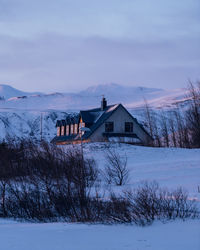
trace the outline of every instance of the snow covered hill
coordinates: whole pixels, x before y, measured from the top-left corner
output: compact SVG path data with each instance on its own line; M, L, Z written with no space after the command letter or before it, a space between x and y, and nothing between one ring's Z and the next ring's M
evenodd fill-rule
M103 94L107 99L109 104L117 103L121 103L128 108L134 115L139 112L139 113L143 112L144 103L144 99L148 101L149 105L156 109L163 107L173 108L176 103L183 103L187 101L185 97L185 89L170 90L165 90L157 88L131 87L122 86L117 84L112 83L110 84L94 86L78 93L53 93L49 94L37 93L29 93L18 90L6 85L0 85L0 140L4 138L8 135L16 137L24 137L33 136L40 137L41 112L43 114L42 121L42 125L43 135L45 139L49 140L54 137L55 133L56 133L55 126L56 119L65 119L66 115L70 113L77 112L81 109L86 109L100 106L100 102Z
M27 96L40 94L39 92L27 93L29 92L24 92L14 88L13 87L8 85L0 84L0 97L1 97L6 100L13 97L22 97Z
M30 138L39 140L41 137L41 126L42 128L42 138L48 141L52 140L52 139L56 134L56 130L55 125L57 119L65 119L69 113L60 111L54 112L56 111L37 112L39 111L25 111L21 110L17 111L12 111L10 110L6 112L5 110L0 112L0 142L4 139L13 138Z
M98 106L103 95L107 98L109 103L123 103L126 107L131 108L136 108L144 106L144 100L147 100L149 104L155 108L165 106L173 105L178 102L182 102L185 98L186 89L178 89L170 91L157 88L133 87L128 87L111 83L113 84L100 85L92 87L78 93L55 93L49 94L27 93L19 91L9 86L4 85L0 85L0 96L4 96L5 101L1 101L0 106L1 108L35 110L46 110L50 109L67 111L65 110L77 110L90 108Z

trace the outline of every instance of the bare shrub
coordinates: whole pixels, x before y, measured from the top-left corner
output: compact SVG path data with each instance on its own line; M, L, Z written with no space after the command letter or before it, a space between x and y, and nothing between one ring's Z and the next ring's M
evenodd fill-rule
M134 216L134 221L138 224L143 225L150 224L156 219L162 220L167 218L167 220L172 219L181 218L181 219L198 217L198 211L195 200L189 200L187 192L180 188L175 189L177 190L171 191L159 187L158 183L154 182L149 183L147 182L137 189L133 195L132 202L132 212Z
M119 186L126 184L128 180L129 176L129 172L130 172L127 166L127 156L125 155L121 155L113 149L107 149L106 156L105 156L107 163L106 167L105 168L104 176L107 183L110 184L112 183Z
M162 188L155 182L144 182L138 189L131 191L126 191L120 195L116 195L112 193L109 201L104 204L104 208L105 214L104 221L112 223L134 223L138 225L143 226L152 224L155 220L159 220L164 221L179 218L184 220L188 218L199 218L199 213L196 204L196 200L189 200L186 192L181 188L172 191Z
M57 221L61 220L70 221L118 223L135 223L139 225L145 225L150 224L155 220L161 220L195 218L199 216L195 201L189 200L186 192L180 188L173 191L160 188L156 182L150 183L144 183L138 189L120 194L111 193L109 198L101 196L95 188L98 180L98 172L93 159L82 158L83 156L78 148L73 148L73 150L63 151L58 147L44 143L40 145L36 145L31 142L23 142L17 145L0 145L0 156L2 160L0 162L0 193L1 197L0 216L9 217L21 218L34 221ZM121 180L117 175L117 181ZM115 160L119 160L118 155ZM121 183L124 181L123 176ZM126 166L125 161L123 166Z
M59 148L44 142L40 145L36 145L30 142L24 142L16 147L12 145L6 145L7 149L3 151L5 160L1 161L0 176L2 202L0 210L3 216L9 216L29 219L46 220L53 220L57 217L67 217L71 220L78 221L86 221L91 219L90 202L90 192L96 181L98 173L93 159L83 159L81 152L77 149L69 150L65 152ZM19 158L19 148L21 148L23 153Z

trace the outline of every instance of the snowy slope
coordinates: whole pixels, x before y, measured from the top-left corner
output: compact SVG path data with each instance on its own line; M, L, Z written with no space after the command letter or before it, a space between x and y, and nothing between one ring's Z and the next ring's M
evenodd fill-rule
M127 157L127 166L130 171L130 176L129 181L126 186L118 188L120 189L118 190L137 187L142 181L157 181L161 186L170 188L174 189L181 186L186 189L191 197L197 197L200 201L200 193L198 193L198 189L200 172L200 149L193 149L171 148L155 148L140 146L136 146L125 144L110 144L111 149L119 153L121 157ZM88 144L84 144L84 152L86 156L92 157L96 160L99 168L103 170L106 164L105 156L106 152L106 146L109 144L101 143L92 143Z
M56 130L55 126L57 118L58 119L65 119L68 114L69 113L63 112L56 111L58 112L50 111L46 112L30 111L23 111L19 110L21 111L11 111L5 112L7 111L0 112L0 140L7 139L8 137L15 138L25 138L40 139L41 125L42 122L42 135L44 140L50 141L56 134Z

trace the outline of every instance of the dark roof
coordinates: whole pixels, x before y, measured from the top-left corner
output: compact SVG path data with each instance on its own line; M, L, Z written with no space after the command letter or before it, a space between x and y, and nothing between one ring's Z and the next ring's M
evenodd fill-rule
M66 124L65 120L61 120L61 126L65 126Z
M57 120L56 124L56 128L57 127L61 126L61 120Z
M101 108L97 108L88 110L80 111L80 115L84 123L95 123L99 118L102 114L114 106L116 105L110 105L108 106L102 111Z
M71 118L69 117L67 117L65 121L66 122L66 126L67 125L71 124Z
M79 123L79 115L77 115L70 118L70 123L68 124L75 124Z

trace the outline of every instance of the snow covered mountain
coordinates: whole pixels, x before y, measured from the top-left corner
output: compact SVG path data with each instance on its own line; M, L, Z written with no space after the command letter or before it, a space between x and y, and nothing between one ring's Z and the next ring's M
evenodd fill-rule
M56 132L55 125L57 119L64 119L68 114L72 114L73 112L77 112L81 109L86 109L100 106L100 102L103 94L107 98L108 104L121 103L128 108L136 117L138 110L143 110L144 100L146 100L150 106L156 109L163 107L173 108L178 103L184 103L187 101L185 89L167 90L156 88L134 87L128 87L112 83L110 84L94 86L78 93L59 93L45 94L36 92L32 93L29 93L18 90L7 85L0 85L0 141L8 136L15 137L33 137L40 138L41 123L42 121L42 127L43 137L48 140L54 137Z
M109 103L121 103L130 108L142 107L144 104L144 100L147 100L149 104L155 108L158 108L168 106L172 106L178 102L182 102L185 97L185 89L178 89L169 91L161 89L154 88L136 87L128 87L111 83L113 84L100 85L92 87L78 93L51 93L53 94L29 93L19 91L9 86L4 85L0 85L0 96L4 96L5 100L0 102L0 108L3 109L28 110L40 110L44 111L49 110L60 110L64 111L69 110L77 111L81 109L85 109L95 107L100 105L100 101L103 94L107 99Z
M31 93L21 91L12 87L12 86L1 84L0 85L0 96L1 98L6 100L13 97L19 97L28 96L40 94L39 92L35 92Z

